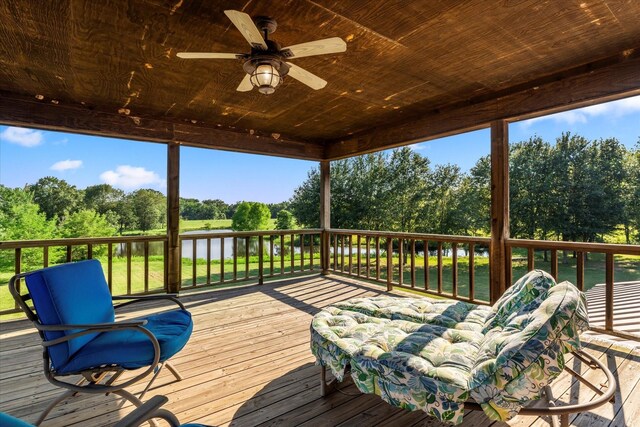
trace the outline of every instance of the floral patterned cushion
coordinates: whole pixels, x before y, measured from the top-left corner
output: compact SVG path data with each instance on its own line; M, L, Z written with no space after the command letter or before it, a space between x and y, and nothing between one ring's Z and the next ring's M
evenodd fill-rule
M490 308L453 300L428 298L406 298L382 296L380 297L356 298L329 306L314 316L311 326L311 350L319 362L330 368L335 377L342 380L350 360L368 338L384 330L389 322L403 320L418 325L431 324L459 330L481 331L487 317L491 313Z
M354 299L328 307L314 317L311 327L311 348L318 362L329 367L338 379L342 380L348 365L355 383L362 392L377 394L393 405L413 410L420 409L441 420L456 424L462 421L465 401L470 398L480 403L487 415L494 420L508 420L531 400L539 397L541 388L555 378L564 366L563 353L580 347L578 331L588 328L585 295L568 282L557 285L550 275L536 270L522 278L492 307L483 307L458 301L427 298L408 298L382 297Z
M508 318L514 315L515 311L533 302L538 305L546 296L547 291L556 284L554 278L547 273L541 270L532 270L514 283L511 287L509 287L493 306L493 313L487 318L487 322L483 329L485 333L498 325L508 323Z
M579 332L588 329L588 317L585 295L569 282L564 282L550 288L543 300L532 300L517 307L513 306L513 313L507 317L505 322L497 325L486 333L478 352L469 383L470 396L482 406L485 412L492 420L508 420L516 415L522 406L540 397L541 390L560 374L564 366L564 353L580 348Z

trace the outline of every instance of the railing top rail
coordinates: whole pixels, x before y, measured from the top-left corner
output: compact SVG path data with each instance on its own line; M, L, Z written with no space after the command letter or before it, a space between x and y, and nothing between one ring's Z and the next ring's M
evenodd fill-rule
M167 235L155 235L153 236L112 236L106 237L72 238L37 240L26 240L4 241L0 241L0 249L6 249L25 248L51 246L70 246L89 244L97 244L120 243L133 242L156 241L167 241Z
M326 231L337 234L345 234L367 236L373 236L397 238L421 240L440 241L450 243L478 243L489 244L492 240L488 237L461 236L453 235L428 234L418 233L410 233L396 232L380 231L360 230L338 229L329 229Z
M230 231L218 232L214 230L206 233L188 234L181 233L180 238L184 240L201 239L207 238L236 237L272 236L273 235L289 235L293 234L300 235L318 234L322 232L322 229L297 229L293 230L269 230L247 231L236 231L238 232Z
M505 240L506 245L510 247L544 249L569 250L602 253L608 253L624 255L640 255L640 245L613 244L603 243L579 242L552 241L542 240L514 239L510 238Z

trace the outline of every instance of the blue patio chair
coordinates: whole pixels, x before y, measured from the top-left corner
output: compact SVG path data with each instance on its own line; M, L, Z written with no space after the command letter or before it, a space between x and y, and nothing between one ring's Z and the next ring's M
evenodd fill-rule
M142 398L165 365L179 382L181 375L166 361L183 348L191 335L193 327L191 316L182 303L171 295L133 296L111 297L101 265L96 259L59 265L17 275L11 278L9 285L10 292L18 304L37 329L42 340L45 376L52 384L68 389L47 407L36 422L38 426L57 404L76 393L113 393L130 401L136 406L142 406ZM134 303L152 300L168 300L177 304L179 308L139 318L122 321L115 321L115 310ZM139 398L124 389L154 373ZM118 379L126 370L144 369L139 374L118 384ZM80 374L82 378L77 382L67 382L59 378ZM28 293L23 295L20 291L21 278L25 282ZM128 300L115 306L113 300ZM31 299L33 308L27 304Z

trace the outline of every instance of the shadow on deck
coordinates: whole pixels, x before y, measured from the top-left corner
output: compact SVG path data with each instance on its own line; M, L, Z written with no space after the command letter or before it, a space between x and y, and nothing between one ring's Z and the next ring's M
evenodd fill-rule
M194 318L195 327L190 343L172 360L184 377L184 381L174 382L170 373L163 372L145 400L157 393L170 398L166 408L175 413L182 422L200 422L216 426L295 425L324 426L342 425L363 426L411 426L416 425L443 426L420 412L409 412L389 406L376 396L359 394L353 385L345 383L340 391L321 399L319 391L319 370L309 349L309 326L312 315L328 304L349 298L381 294L385 288L334 276L328 277L308 276L303 278L247 287L189 293L181 297ZM0 410L31 422L59 390L47 382L42 373L40 344L34 329L25 321L14 321L1 324L0 359ZM640 416L640 350L635 342L615 342L602 335L587 332L584 337L587 351L606 362L620 381L615 403L574 417L572 425L632 426ZM112 396L81 396L58 406L45 422L43 426L92 425L110 425L132 410L131 406ZM565 402L592 400L595 394L564 374L553 383L554 395ZM471 412L465 418L464 426L503 426L507 424L491 422L481 412ZM533 417L517 417L508 424L516 426L548 425L544 420ZM587 372L579 360L569 359L567 363L577 372ZM125 314L123 318L138 316L154 307L149 305ZM140 391L143 387L138 385L130 391Z

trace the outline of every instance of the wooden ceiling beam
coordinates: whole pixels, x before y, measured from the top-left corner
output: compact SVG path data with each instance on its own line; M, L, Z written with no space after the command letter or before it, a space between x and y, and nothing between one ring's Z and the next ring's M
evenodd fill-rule
M490 123L497 120L515 121L594 104L633 95L640 95L640 48L626 51L622 54L589 64L551 76L479 99L473 99L461 104L427 112L421 117L401 124L375 128L356 136L327 143L325 154L325 159L334 160L429 140L473 130L489 127Z
M0 124L66 132L161 143L176 142L180 145L309 160L322 160L324 149L323 144L296 141L281 138L277 135L266 136L250 132L237 132L188 123L180 123L150 118L138 117L103 112L84 107L64 105L53 100L41 99L29 99L23 96L9 93L0 93Z

